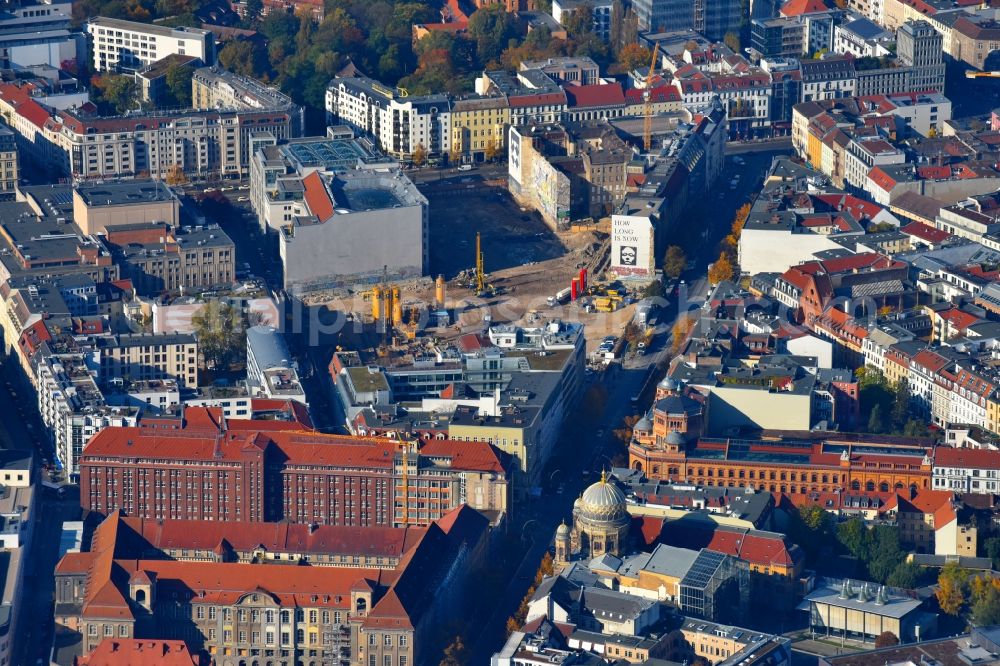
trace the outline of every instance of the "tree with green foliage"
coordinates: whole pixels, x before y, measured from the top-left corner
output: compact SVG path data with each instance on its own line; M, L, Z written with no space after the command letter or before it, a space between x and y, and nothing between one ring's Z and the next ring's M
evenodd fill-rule
M993 563L993 569L1000 569L1000 536L993 536L986 539L983 543L983 549L987 557L989 557Z
M855 517L841 523L837 527L837 539L844 548L855 557L862 561L867 561L870 555L872 540L871 534L863 519Z
M663 283L659 279L655 279L645 286L642 293L643 298L663 298L665 294Z
M664 274L673 279L677 279L683 272L686 266L687 258L683 249L679 246L675 245L671 245L667 250L664 257L662 270Z
M724 36L723 42L735 53L740 54L742 50L740 35L735 32L727 32Z
M910 416L910 402L911 398L907 380L902 378L893 388L893 402L890 416L895 430L900 430L905 426Z
M982 586L982 591L977 594L977 598L973 602L971 607L972 619L975 624L979 626L986 626L1000 624L1000 589L995 585L991 583L987 583Z
M834 542L834 521L832 516L820 506L814 504L801 506L798 511L791 513L787 531L789 538L803 549L809 562L816 562L824 551L830 548Z
M881 583L886 583L897 568L905 559L905 554L900 545L898 528L893 526L877 525L872 530L872 545L871 556L867 563L868 574L871 579Z
M911 562L904 561L899 563L886 580L886 584L892 587L907 589L914 589L918 586L923 570L919 565Z
M246 13L244 19L245 23L249 26L254 26L263 13L264 6L262 0L246 0Z
M92 79L92 85L94 92L94 101L99 107L105 110L112 110L116 113L124 113L131 110L135 110L138 106L138 86L133 78L119 74L107 73Z
M500 5L494 4L477 10L470 16L467 32L469 36L476 44L476 55L481 66L486 67L493 63L499 63L502 52L508 47L510 40L516 38L516 27L512 17Z
M241 312L228 303L217 300L209 300L201 310L191 318L200 351L208 364L217 369L228 369L230 365L241 353L245 345L244 329Z
M885 428L885 419L882 410L882 404L875 404L870 412L867 425L867 432L876 434L884 432Z
M165 74L165 83L171 106L190 108L192 101L192 80L194 69L190 66L174 62L168 67Z
M255 77L262 73L263 67L260 54L251 42L243 40L232 40L221 49L218 54L219 64L226 69L235 73L250 77Z

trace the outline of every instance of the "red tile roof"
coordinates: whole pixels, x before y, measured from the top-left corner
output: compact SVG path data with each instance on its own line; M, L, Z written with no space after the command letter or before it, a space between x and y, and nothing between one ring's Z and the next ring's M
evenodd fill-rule
M574 86L565 86L567 104L570 108L593 107L622 106L626 103L621 84L615 83L613 84L594 84Z
M365 527L322 525L312 528L307 524L229 521L225 522L169 519L157 520L134 517L119 517L115 514L108 519L117 519L156 549L213 550L225 540L234 551L249 552L262 545L269 553L281 552L343 554L379 557L400 557L421 539L427 529L420 527L395 528L375 526Z
M917 175L922 179L927 179L929 180L936 179L942 180L951 178L951 168L947 166L924 165L924 166L917 166Z
M435 590L427 585L427 580L439 580L465 551L475 550L488 531L488 520L480 513L463 505L447 515L441 525L434 523L424 530L413 546L406 550L394 570L329 566L262 565L247 563L135 559L145 556L149 548L129 534L119 514L114 514L102 522L95 531L91 552L69 554L61 560L56 570L59 574L86 573L87 578L81 615L95 618L132 618L132 611L122 589L126 581L144 577L155 582L159 593L216 605L231 605L248 593L266 594L283 607L321 607L351 610L351 590L372 590L375 601L363 625L412 628L434 601ZM222 536L226 539L240 539L234 532L240 527L224 523L229 532Z
M827 11L830 8L821 0L790 0L779 10L782 16L788 17L811 13Z
M184 641L175 640L106 638L89 654L77 658L76 664L80 666L197 666L204 662L197 655L193 654Z
M803 559L803 553L797 545L787 543L785 535L754 530L701 524L684 524L684 521L672 521L663 532L663 541L669 545L691 548L703 548L737 557L755 565L766 566L776 565L790 567L797 566Z
M304 197L311 214L315 216L319 221L323 222L331 218L334 213L334 205L326 185L318 171L308 175L303 181L304 193Z
M223 419L221 410L210 408L187 408L182 427L156 427L167 422L176 425L177 421L168 419L144 419L139 427L105 427L89 441L83 453L82 462L94 456L131 457L141 455L155 459L176 459L208 461L243 460L248 449L277 449L289 464L326 465L341 467L391 469L399 441L389 438L345 436L320 433L304 429L301 423L277 420ZM450 440L430 440L419 449L422 455L450 458L452 467L457 470L498 472L504 470L504 455L487 442L458 442Z
M652 89L650 93L653 103L670 102L681 102L681 97L680 92L674 85L662 85ZM626 101L630 104L639 104L644 103L644 89L630 89L624 93Z
M886 192L890 192L894 188L897 183L895 180L878 167L877 166L872 168L867 177L877 186Z
M19 87L12 84L0 84L0 98L9 103L17 113L41 130L51 117L51 113Z
M959 331L962 331L976 323L982 321L980 318L954 307L944 312L938 313L938 316L950 323L952 327Z
M900 228L900 231L913 237L935 244L943 242L952 236L949 233L921 222L913 222Z
M424 456L449 458L454 469L486 471L503 473L508 466L507 456L498 449L490 445L482 446L483 442L461 442L453 440L447 440L432 439L425 442L419 449L420 455ZM480 444L480 446L468 446L468 444Z
M845 194L821 194L814 197L836 210L850 212L856 220L866 219L872 219L885 209L876 204L866 201L854 196Z
M39 320L26 329L22 334L18 342L20 348L24 357L30 359L44 342L52 341L52 337L47 328L44 321Z
M553 92L549 93L540 93L518 94L509 96L508 103L511 108L521 108L539 106L560 106L566 103L566 95L562 92Z
M925 368L933 374L938 372L949 364L948 359L930 350L925 349L917 353L910 361L911 365L919 365Z
M1000 451L982 449L956 448L940 446L935 450L935 467L975 468L1000 470Z

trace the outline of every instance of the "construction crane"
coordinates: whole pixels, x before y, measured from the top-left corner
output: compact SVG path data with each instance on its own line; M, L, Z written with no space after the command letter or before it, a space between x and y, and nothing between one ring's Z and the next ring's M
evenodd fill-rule
M965 72L965 77L969 79L984 78L1000 78L1000 71L976 71L970 70Z
M476 242L476 254L475 279L476 295L481 296L486 292L484 262L484 255L481 249L481 240L480 233L477 231Z
M647 152L651 150L652 144L652 129L653 107L652 84L656 67L659 43L655 41L650 64L645 81L645 89L643 94L644 102L644 122L643 129L644 147Z

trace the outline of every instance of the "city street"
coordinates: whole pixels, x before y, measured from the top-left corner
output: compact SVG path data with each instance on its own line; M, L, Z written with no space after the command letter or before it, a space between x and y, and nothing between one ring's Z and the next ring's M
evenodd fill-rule
M661 312L653 336L654 346L645 355L633 358L626 363L614 362L593 381L602 383L607 392L605 410L593 427L569 426L556 454L558 467L548 472L548 487L541 498L531 501L516 511L509 530L526 543L530 542L504 590L496 595L493 615L483 623L479 636L469 636L471 664L488 663L490 655L504 642L506 620L513 615L527 590L560 522L571 520L573 503L586 487L597 480L602 469L610 466L612 457L620 451L612 438L612 430L620 426L625 417L635 412L630 399L641 390L650 368L664 365L669 361L670 333L679 313L698 308L708 295L710 286L706 277L707 264L717 259L717 246L729 232L736 210L752 198L776 154L785 152L783 148L745 154L745 165L738 165L729 157L716 189L717 194L706 196L701 204L684 215L687 222L678 230L676 242L684 246L694 267L682 275L686 285L679 299ZM738 172L741 181L731 190L730 183Z

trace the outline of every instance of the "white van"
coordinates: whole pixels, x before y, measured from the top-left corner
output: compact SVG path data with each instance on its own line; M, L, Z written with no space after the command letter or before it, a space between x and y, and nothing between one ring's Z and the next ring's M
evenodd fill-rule
M462 164L456 169L459 171L471 171L474 167L470 164Z

